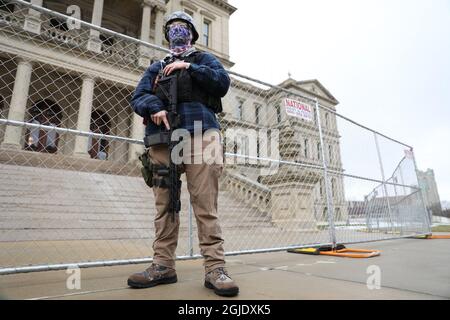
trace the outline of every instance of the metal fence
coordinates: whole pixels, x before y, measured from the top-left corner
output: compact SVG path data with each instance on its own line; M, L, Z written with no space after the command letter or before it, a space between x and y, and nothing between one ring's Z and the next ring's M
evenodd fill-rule
M129 102L134 90L148 64L166 55L165 49L22 1L2 1L0 8L0 274L59 269L75 264L83 267L146 262L151 261L155 211L153 194L141 177L138 156L143 150L144 127L141 118L134 114ZM414 155L411 147L366 127L336 112L337 100L317 81L297 81L289 79L276 86L229 71L232 82L229 93L223 100L224 112L219 116L226 149L226 166L220 181L219 212L227 255L271 251L314 245L363 242L430 233L430 223L418 185ZM187 190L183 188L180 234L177 255L179 259L200 258L195 224Z

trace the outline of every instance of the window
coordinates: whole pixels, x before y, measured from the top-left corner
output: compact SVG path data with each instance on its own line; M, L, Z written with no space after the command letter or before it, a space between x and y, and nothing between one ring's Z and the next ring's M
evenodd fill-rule
M281 121L281 107L282 106L278 105L276 106L277 122L278 123L282 122Z
M327 129L329 126L329 114L327 113L325 113L325 125Z
M242 146L241 150L241 154L248 156L249 154L249 142L248 137L244 136L242 136L241 139L241 146ZM249 159L246 159L246 163L248 160Z
M307 158L308 158L309 154L308 156L309 153L308 152L309 143L308 139L304 139L304 157Z
M332 197L334 198L336 194L336 181L333 177L331 180L331 181Z
M261 105L257 104L255 104L255 122L256 124L260 124L260 117L261 109Z
M321 148L320 143L321 142L317 143L317 159L320 160L321 158Z
M333 161L332 160L332 155L333 149L331 144L329 145L328 146L329 158L329 162Z
M7 116L5 115L3 115L3 114L5 110L5 102L4 97L0 95L0 115L2 118Z
M323 210L322 214L322 218L323 220L327 220L328 218L328 213L327 215L328 211L326 206Z
M51 27L54 28L58 29L62 31L68 31L69 29L67 23L63 20L55 18L51 18L49 22Z
M111 121L108 115L104 112L99 110L94 110L91 115L91 123L90 128L91 132L99 134L104 134L106 135L110 134ZM108 159L108 154L109 144L108 140L102 139L95 137L90 136L88 141L88 152L93 159L106 160Z
M340 208L336 208L336 214L335 212L336 218L337 222L338 221L342 220L342 216L341 213Z
M114 38L111 36L106 36L102 34L101 33L99 37L103 44L103 45L108 46L109 46L109 47L114 45Z
M239 119L240 121L242 118L243 107L244 101L240 99L236 100L238 101L237 104L235 112L235 118Z
M59 134L53 129L29 128L25 136L25 144L24 146L25 150L50 153L56 153L58 150ZM61 126L62 116L62 109L54 101L47 99L41 100L35 103L29 111L30 117L29 123L40 124L48 126L57 127Z
M15 8L14 3L10 2L12 1L4 0L0 0L0 10L10 13L13 13Z
M236 138L235 154L236 154L244 156L248 156L249 154L249 142L248 137L240 135L239 134ZM248 158L237 158L239 159L239 163L248 163Z
M210 46L210 38L211 26L211 22L207 20L204 20L203 23L203 44L208 47Z
M260 142L258 138L257 141L257 146L256 144L257 151L256 149L257 155L255 156L259 157L260 155Z

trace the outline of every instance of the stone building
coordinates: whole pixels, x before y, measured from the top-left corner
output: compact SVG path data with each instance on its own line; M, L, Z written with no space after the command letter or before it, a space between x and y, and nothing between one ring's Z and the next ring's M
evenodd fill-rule
M29 0L34 4L56 12L77 17L82 20L122 34L130 38L112 36L46 12L39 12L5 0L0 2L0 22L3 26L0 36L0 118L138 139L142 139L144 130L141 118L133 113L129 105L129 100L146 67L153 61L161 58L165 53L128 39L133 38L161 46L168 46L161 32L165 13L181 9L193 16L200 34L197 48L211 52L219 58L227 69L234 65L229 56L229 19L236 9L225 0L134 0L130 1L108 0ZM280 139L279 152L282 160L306 164L312 168L281 164L275 173L261 175L264 165L235 164L228 166L223 179L224 186L239 199L256 207L263 212L270 212L273 222L299 220L308 229L326 221L327 206L322 171L313 167L322 165L316 111L312 110L314 120L308 121L288 116L281 103L288 94L275 88L262 88L233 76L232 88L223 101L224 111L220 118L223 129L232 128L278 130ZM137 157L143 150L142 146L116 141L110 141L48 130L0 125L0 161L20 164L20 161L33 164L54 163L53 168L85 169L120 174L135 172ZM323 111L321 115L321 123L324 130L325 150L330 169L343 173L336 116L332 113ZM278 85L292 92L318 99L320 103L334 111L339 101L317 80L296 81L290 78ZM336 222L347 220L343 179L341 175L332 175L330 181ZM248 154L253 146L243 135L236 140L240 151ZM302 101L298 96L293 95L289 98ZM227 143L227 150L235 150Z
M422 190L424 197L425 204L429 212L431 212L431 215L435 215L439 216L442 215L442 208L440 199L435 178L434 170L428 168L426 171L422 171L418 170L418 179L419 185Z

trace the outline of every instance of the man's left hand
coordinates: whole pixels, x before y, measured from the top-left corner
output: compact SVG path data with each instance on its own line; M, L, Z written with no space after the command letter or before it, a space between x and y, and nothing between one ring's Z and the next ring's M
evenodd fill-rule
M181 69L185 69L189 67L190 65L190 64L183 61L176 61L172 63L167 65L163 70L164 75L166 76L170 75L173 71Z

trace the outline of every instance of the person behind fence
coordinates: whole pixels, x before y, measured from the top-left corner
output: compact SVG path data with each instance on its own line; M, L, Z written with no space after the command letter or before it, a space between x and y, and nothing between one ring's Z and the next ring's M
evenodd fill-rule
M153 263L144 271L131 275L128 280L128 285L135 288L146 288L161 284L176 283L178 278L175 269L175 253L178 241L180 218L176 213L179 209L180 182L179 175L185 173L191 203L197 223L200 250L204 260L205 275L204 286L223 296L233 296L238 294L239 288L229 275L225 267L223 243L217 208L219 179L223 169L223 147L219 124L215 114L222 111L221 99L228 91L230 84L230 78L218 59L210 53L197 51L194 45L199 36L191 16L178 10L166 17L163 32L169 44L170 52L165 58L150 65L145 72L134 93L131 102L134 112L143 117L146 125L145 144L148 149L140 158L144 165L143 174L148 185L152 186L155 199L156 214L154 223L155 231ZM188 142L192 148L183 149L181 165L172 166L171 143L164 134L179 128L185 130L193 138ZM197 156L211 146L220 152L215 153L213 162L201 158L200 163L196 162ZM202 128L200 136L194 133L194 122L201 123ZM199 152L194 146L196 139L201 139ZM175 95L170 93L176 87ZM170 173L178 175L175 179ZM170 108L175 104L175 111ZM172 76L172 81L166 81ZM172 198L178 195L178 200Z

